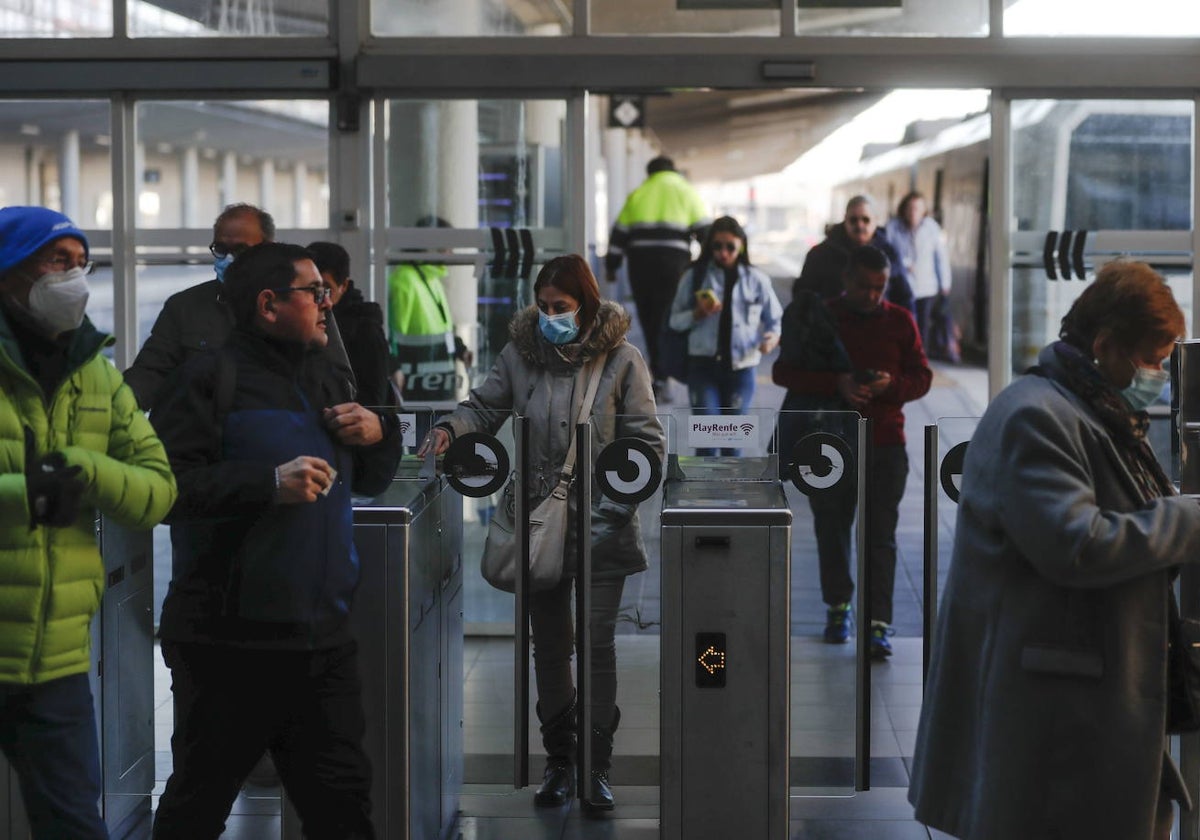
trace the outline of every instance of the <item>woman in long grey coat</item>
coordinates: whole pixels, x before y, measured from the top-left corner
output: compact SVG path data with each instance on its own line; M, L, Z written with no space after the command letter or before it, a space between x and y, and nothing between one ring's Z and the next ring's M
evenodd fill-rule
M510 324L510 338L485 381L450 415L433 428L429 444L435 453L443 452L454 437L470 432L495 433L514 411L529 422L529 504L531 510L554 490L575 431L572 423L584 396L576 392L577 371L591 359L607 351L591 413L595 419L593 441L598 449L619 437L644 440L662 459L664 439L653 396L650 375L639 351L625 340L631 319L619 305L601 300L597 283L586 261L574 254L549 260L535 280L536 306L518 312ZM584 802L589 811L610 810L615 806L608 778L615 731L621 718L616 703L615 621L626 576L645 570L647 564L635 506L616 502L594 491L591 521L592 561L591 629L592 775ZM536 805L559 806L573 796L576 754L576 698L571 669L573 625L570 595L574 576L574 550L565 548L563 581L556 587L530 596L530 609L539 715L547 760L543 783L534 795ZM511 482L505 490L497 516L512 516L514 502ZM567 547L574 546L575 492L571 492Z
M1061 340L1042 350L1037 367L999 394L986 410L967 451L952 562L942 603L917 739L910 795L918 820L955 836L975 840L1023 838L1114 838L1138 840L1169 837L1173 799L1188 804L1177 770L1166 753L1168 589L1181 563L1200 561L1200 504L1177 495L1144 439L1149 420L1142 409L1160 394L1167 379L1161 365L1184 330L1183 316L1163 279L1145 264L1120 261L1105 265L1062 320Z

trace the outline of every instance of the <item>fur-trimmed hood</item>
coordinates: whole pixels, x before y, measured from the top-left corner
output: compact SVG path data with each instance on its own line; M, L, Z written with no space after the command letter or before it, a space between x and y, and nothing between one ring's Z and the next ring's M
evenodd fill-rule
M581 348L570 356L576 362L583 362L605 351L611 351L624 340L631 324L631 317L620 305L612 301L601 301L594 324L578 345L566 345ZM558 360L566 361L556 347L544 339L538 327L539 313L536 306L529 306L515 314L509 325L510 338L523 359L533 366L544 367Z

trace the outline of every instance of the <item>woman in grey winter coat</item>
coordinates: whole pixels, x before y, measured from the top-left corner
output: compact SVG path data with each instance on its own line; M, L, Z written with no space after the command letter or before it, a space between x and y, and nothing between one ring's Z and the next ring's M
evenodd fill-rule
M968 840L1030 838L1147 840L1170 837L1173 798L1188 807L1188 796L1166 751L1168 607L1171 582L1181 564L1200 560L1200 504L1177 495L1146 442L1146 406L1160 395L1167 378L1161 366L1184 331L1184 317L1163 279L1146 264L1120 261L1105 265L1062 320L1061 340L1042 350L1037 366L991 401L967 449L952 561L942 603L916 745L909 797L921 822Z
M535 280L536 306L518 312L510 324L510 338L485 381L450 415L433 428L427 446L440 455L455 437L470 432L495 433L515 411L529 422L529 504L531 509L548 496L556 485L575 430L572 422L584 397L575 388L579 368L607 351L591 414L595 418L593 440L597 451L614 439L630 437L644 441L663 457L664 439L653 396L650 375L639 351L625 340L631 319L618 304L601 300L597 283L586 261L574 254L549 260ZM626 576L647 568L635 505L617 503L592 489L591 681L593 773L584 800L587 810L604 811L615 807L608 779L614 734L620 717L616 702L615 621ZM573 625L570 595L574 576L575 490L571 491L563 579L557 587L531 595L530 606L539 717L548 758L543 781L534 797L537 805L560 806L573 796L576 754L576 698L571 669ZM511 482L505 489L497 516L512 516L514 502Z

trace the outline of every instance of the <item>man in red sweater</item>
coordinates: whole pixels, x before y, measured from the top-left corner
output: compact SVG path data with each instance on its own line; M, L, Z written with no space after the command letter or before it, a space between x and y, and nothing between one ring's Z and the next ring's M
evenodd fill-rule
M905 444L903 404L926 395L933 379L911 312L884 300L890 269L889 259L879 249L866 245L852 249L844 274L845 293L826 302L853 369L847 372L809 369L778 360L773 367L773 382L796 392L816 397L839 397L845 408L873 421L874 464L868 478L874 510L868 535L871 569L870 606L872 658L885 659L893 653L890 641L896 557L895 532L908 469ZM828 609L824 639L831 643L844 643L850 637L853 584L850 574L851 533L858 491L852 485L818 496L809 496L818 548L822 594Z

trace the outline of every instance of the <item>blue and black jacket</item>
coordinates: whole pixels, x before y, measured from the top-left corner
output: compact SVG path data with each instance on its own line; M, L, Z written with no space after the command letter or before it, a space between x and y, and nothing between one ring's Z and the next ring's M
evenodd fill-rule
M238 328L224 349L194 358L183 367L151 417L179 483L180 495L167 521L172 525L173 571L159 630L163 640L224 643L284 649L316 649L334 646L350 638L346 620L360 573L352 538L351 493L374 496L388 486L401 453L401 435L394 417L384 417L384 440L370 447L344 447L323 429L320 410L340 401L339 380L326 355ZM275 467L301 455L321 456L338 471L331 492L310 504L275 504Z

